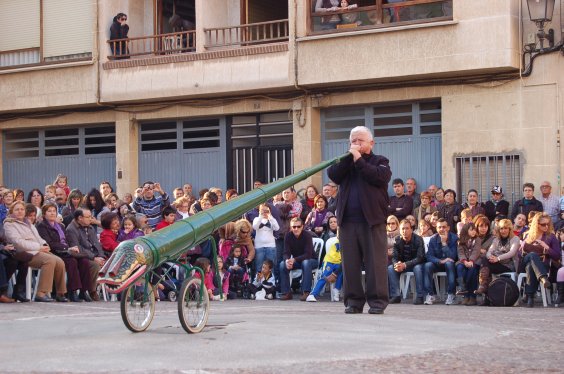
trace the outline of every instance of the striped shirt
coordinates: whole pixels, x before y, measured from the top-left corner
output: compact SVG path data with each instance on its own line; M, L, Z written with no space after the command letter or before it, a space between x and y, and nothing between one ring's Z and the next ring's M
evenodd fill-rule
M169 196L165 193L159 196L155 196L150 200L146 200L141 196L135 199L135 200L132 204L133 209L137 212L146 215L148 220L148 225L154 229L161 220L161 213L164 208L170 204Z

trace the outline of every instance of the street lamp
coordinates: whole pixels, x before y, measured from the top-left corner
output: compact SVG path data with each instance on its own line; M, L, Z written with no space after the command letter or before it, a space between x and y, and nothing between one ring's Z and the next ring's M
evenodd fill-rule
M543 50L543 43L545 39L547 39L550 47L554 47L554 30L550 29L548 33L545 32L544 27L545 23L552 21L553 10L554 11L555 0L527 0L527 4L530 20L536 23L538 29L537 36L540 42L540 50Z

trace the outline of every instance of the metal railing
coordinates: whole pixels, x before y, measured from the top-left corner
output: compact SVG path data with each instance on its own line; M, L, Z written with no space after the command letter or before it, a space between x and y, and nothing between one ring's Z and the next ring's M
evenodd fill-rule
M286 41L289 39L289 32L288 19L279 20L239 25L235 26L204 29L206 36L205 48L220 48L238 46L244 46Z
M179 32L153 35L149 36L110 40L107 41L111 50L111 55L107 56L111 60L126 59L137 56L154 55L162 55L184 53L196 51L196 35L195 31L183 31Z

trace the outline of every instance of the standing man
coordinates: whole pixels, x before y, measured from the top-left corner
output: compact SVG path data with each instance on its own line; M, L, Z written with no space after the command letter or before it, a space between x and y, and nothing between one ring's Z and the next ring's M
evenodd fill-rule
M388 215L394 215L400 221L404 219L409 215L413 214L413 201L411 197L407 196L404 192L404 184L403 179L397 178L392 181L395 196L390 196L390 204L388 210Z
M406 187L406 195L410 197L413 201L413 209L417 208L421 204L420 197L416 190L417 190L417 186L416 181L414 178L408 178L405 185Z
M389 303L387 271L387 239L385 227L389 202L387 190L392 173L387 158L372 153L374 142L371 130L362 125L351 129L349 155L328 169L328 177L340 186L337 201L337 216L340 228L340 242L343 248L342 260L345 290L344 295L345 313L351 314L362 313L364 304L368 302L370 314L382 314ZM362 284L362 269L364 265L366 276L366 292Z
M156 226L161 219L161 214L163 209L170 204L169 196L164 192L159 183L155 183L151 181L143 183L141 194L133 201L132 207L137 213L141 213L147 216L148 221L148 225L155 229ZM160 196L155 196L154 191L160 192Z
M554 225L559 221L559 211L560 205L558 196L551 194L552 190L551 183L548 181L543 181L540 187L541 193L540 200L544 208L544 212L548 214L551 218Z
M511 218L515 219L518 214L522 212L527 218L530 211L544 212L543 204L534 197L534 183L523 183L523 198L515 202L512 209Z

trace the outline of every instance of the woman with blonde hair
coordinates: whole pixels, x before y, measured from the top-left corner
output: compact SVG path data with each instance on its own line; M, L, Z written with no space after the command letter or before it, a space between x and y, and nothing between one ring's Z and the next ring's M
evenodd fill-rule
M251 235L253 229L251 223L245 219L239 219L235 224L235 239L234 243L240 246L242 250L242 254L245 255L245 249L247 253L245 258L246 263L252 263L255 257L255 250L253 242Z
M516 258L520 244L519 238L514 234L511 220L507 219L501 219L498 224L498 233L495 237L487 252L485 261L483 261L479 274L479 286L475 293L479 295L487 292L488 286L492 279L492 274L498 274L515 271L515 265L514 261ZM485 298L483 305L488 305L487 298Z
M551 217L546 213L537 213L533 218L531 222L522 247L522 258L519 270L527 274L527 278L525 286L525 295L523 299L525 307L534 307L534 296L540 283L544 287L550 289L552 285L548 279L548 271L550 268L550 261L560 259L561 255L559 242L554 233Z
M386 229L387 237L387 248L388 264L390 266L393 252L393 247L395 243L395 239L399 236L399 221L397 217L393 215L387 217Z
M55 300L61 302L68 302L68 299L64 296L67 291L65 277L65 265L62 259L52 253L50 247L40 235L35 227L25 220L25 203L18 201L11 205L9 211L10 215L4 222L4 227L6 240L14 245L16 251L26 252L34 255L29 262L29 267L41 269L35 300L39 302L50 302L54 300L49 296L52 290L53 282L55 282L57 293Z

